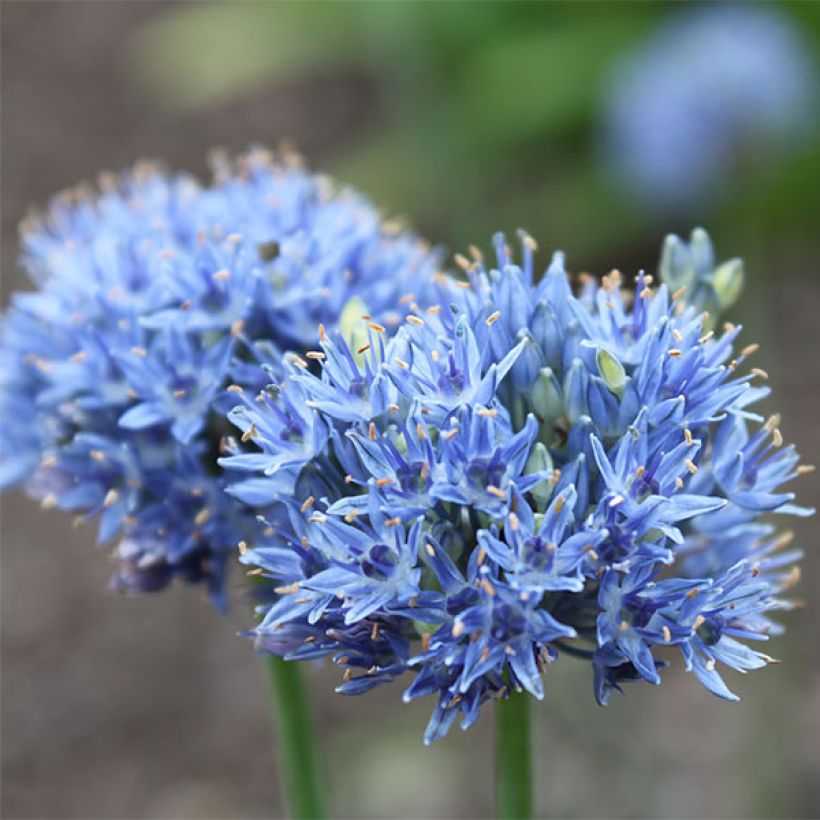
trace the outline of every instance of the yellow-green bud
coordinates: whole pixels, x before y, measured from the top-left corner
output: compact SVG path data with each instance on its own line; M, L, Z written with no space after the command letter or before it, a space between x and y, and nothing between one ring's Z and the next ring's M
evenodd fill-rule
M627 378L625 369L619 359L613 354L603 347L599 347L596 352L596 363L599 373L609 389L616 395L620 397L623 393Z
M736 302L740 295L744 284L744 266L742 260L738 258L733 258L722 264L715 270L713 280L713 287L722 310L729 308Z

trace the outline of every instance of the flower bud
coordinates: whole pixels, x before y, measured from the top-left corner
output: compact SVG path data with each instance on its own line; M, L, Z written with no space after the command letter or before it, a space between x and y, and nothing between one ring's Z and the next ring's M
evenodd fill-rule
M599 372L604 382L611 392L620 397L623 393L627 378L625 370L619 359L613 354L603 347L598 347L596 354L596 364Z
M713 287L722 310L729 308L735 303L741 294L744 282L744 266L742 260L738 258L734 258L720 265L714 272Z
M560 386L551 368L547 367L541 369L532 386L530 397L532 409L541 421L558 418L563 412L563 398Z

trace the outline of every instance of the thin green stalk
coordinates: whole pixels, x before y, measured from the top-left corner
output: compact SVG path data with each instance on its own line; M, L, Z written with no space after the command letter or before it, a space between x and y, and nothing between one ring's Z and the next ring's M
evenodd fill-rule
M531 696L526 693L513 693L509 699L498 701L496 707L496 808L498 820L529 820L532 816L532 767Z
M267 662L273 707L273 721L279 740L279 758L283 773L283 781L290 814L300 820L320 820L325 817L324 796L321 790L318 768L318 758L314 744L309 713L300 671L296 662L288 662L275 655L267 655Z

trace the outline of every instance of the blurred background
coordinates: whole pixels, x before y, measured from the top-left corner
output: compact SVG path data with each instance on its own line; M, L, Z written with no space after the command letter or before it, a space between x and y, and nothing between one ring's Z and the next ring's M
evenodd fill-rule
M713 234L719 257L744 256L750 283L732 318L755 328L744 338L764 344L756 364L769 371L786 438L796 441L808 464L820 459L820 322L820 133L818 129L820 4L556 3L3 2L2 7L2 299L27 284L15 265L17 221L56 190L145 156L206 176L208 149L294 143L312 164L362 189L390 214L406 215L421 233L453 252L472 242L487 248L492 231L526 227L540 242L542 263L560 246L574 271L654 270L662 235L704 225ZM2 816L11 818L266 817L282 815L262 668L238 633L249 621L237 572L231 614L218 617L194 589L178 588L151 599L119 600L104 593L110 566L93 547L93 534L15 494L2 499ZM795 522L799 544L807 551L801 588L806 610L787 616L789 634L771 648L785 663L729 683L744 697L740 706L717 701L678 668L668 672L663 686L631 688L605 711L594 704L588 668L567 658L550 671L547 700L536 709L537 814L548 817L816 817L820 809L820 529L816 520ZM425 750L420 741L431 703L401 704L399 686L352 700L332 694L335 676L321 665L309 673L337 817L484 817L491 811L492 717L488 710L475 729ZM803 504L816 505L820 487L815 473L797 487Z

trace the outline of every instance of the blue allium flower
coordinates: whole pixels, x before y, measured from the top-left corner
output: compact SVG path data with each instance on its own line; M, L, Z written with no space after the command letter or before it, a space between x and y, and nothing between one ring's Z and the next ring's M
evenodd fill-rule
M615 65L607 88L603 115L605 159L617 171L624 184L649 201L671 206L684 205L720 190L721 184L739 168L753 166L757 156L769 157L796 144L816 127L816 68L810 47L786 15L776 9L747 4L711 4L673 13L646 43Z
M295 660L330 655L345 672L338 692L356 694L406 674L414 675L404 698L434 695L438 700L424 740L440 739L458 717L465 728L476 720L482 703L520 689L543 697L542 669L563 653L583 657L592 667L596 698L604 705L625 680L657 682L673 648L708 691L735 700L717 665L745 671L767 664L772 658L750 645L779 631L770 613L790 606L781 594L796 580L796 553L778 527L783 515L808 515L785 485L806 469L779 433L777 416L764 421L751 407L768 395L764 372L746 365L757 345L733 349L741 328L705 329L710 317L641 272L633 289L623 288L620 275L571 280L558 253L541 280L533 281L533 240L522 234L523 264L517 266L502 235L495 238L496 267L489 267L475 248L472 262L457 256L467 280L437 276L437 300L425 310L415 309L393 335L372 321L365 342L352 351L343 334L321 332L317 350L306 354L322 364L320 373L286 362L284 376L255 397L246 393L229 415L255 449L234 444L220 464L252 474L233 488L234 495L270 509L254 549L243 546L242 560L267 582L273 600L260 605L257 646ZM664 263L674 279L709 238L696 231L692 248L669 239L683 259Z
M116 588L137 591L159 589L175 577L206 582L217 602L222 604L226 561L241 534L256 532L255 516L225 493L226 478L215 466L229 428L222 413L234 403L231 392L257 388L269 380L259 365L269 361L275 370L285 351L297 358L312 341L317 323L348 325L350 339L364 311L389 326L411 307L398 302L410 280L423 296L437 260L418 239L383 219L364 198L303 170L298 157L286 154L276 159L257 149L232 162L216 157L214 183L206 188L187 176L168 176L149 164L117 177L104 176L99 191L79 190L58 196L46 214L22 226L22 263L38 290L15 294L2 323L0 343L0 486L23 482L44 505L77 511L83 518L99 517L101 542L118 535Z

